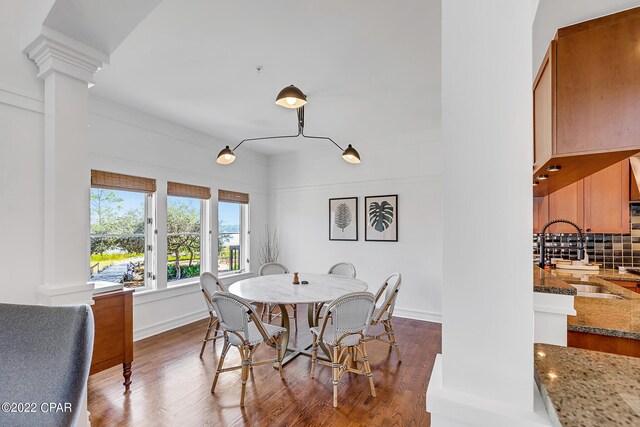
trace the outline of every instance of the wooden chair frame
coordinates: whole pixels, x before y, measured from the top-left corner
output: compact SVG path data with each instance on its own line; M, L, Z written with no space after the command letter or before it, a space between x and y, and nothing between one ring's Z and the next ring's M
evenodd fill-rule
M388 298L386 298L377 315L371 321L371 325L374 326L381 323L385 328L385 332L375 335L366 335L365 341L370 341L375 340L383 342L389 345L389 352L394 347L400 363L402 360L396 335L393 328L392 319L395 303L400 287L401 281L401 277L400 273L393 273L385 279L383 286L379 289L375 297L375 302L377 303L389 285L390 280L397 277L397 281ZM382 318L386 315L386 318Z
M241 376L242 384L240 406L244 407L246 387L250 368L267 364L276 365L281 379L284 379L282 369L282 358L280 342L274 337L269 337L253 307L249 304L245 302L244 307L250 319L255 325L262 336L265 343L275 349L276 355L275 359L270 359L254 362L252 357L261 343L252 346L241 334L235 331L223 331L224 341L223 348L218 363L211 389L211 393L214 394L220 373L242 369ZM240 340L241 345L237 346L242 360L241 365L223 368L224 361L228 351L232 345L229 340L229 333L234 335Z
M313 333L313 337L310 378L314 380L316 364L320 364L332 367L333 403L333 408L337 407L338 399L338 384L343 375L347 372L367 376L369 381L372 396L376 397L375 385L373 379L371 368L366 350L365 337L364 333L360 332L356 333L343 333L332 347L330 352L331 362L327 362L318 359L318 349L319 345L323 340L324 334L335 302L351 295L347 295L336 300L329 305L320 330L317 336ZM360 339L357 345L341 347L340 344L344 338L354 335L359 335ZM358 368L357 363L358 352L362 358L362 368Z

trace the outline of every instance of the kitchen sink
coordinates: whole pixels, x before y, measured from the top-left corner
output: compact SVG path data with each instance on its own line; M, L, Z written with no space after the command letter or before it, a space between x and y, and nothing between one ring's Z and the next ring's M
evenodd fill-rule
M575 288L577 292L576 296L593 298L612 299L624 299L624 297L617 295L611 293L605 290L601 285L595 284L569 283L569 285Z
M578 291L576 295L576 296L593 298L612 299L625 299L621 296L609 293L598 293L582 292Z
M576 289L578 293L584 292L585 293L602 293L602 288L600 285L592 284L579 284L569 283L570 285Z

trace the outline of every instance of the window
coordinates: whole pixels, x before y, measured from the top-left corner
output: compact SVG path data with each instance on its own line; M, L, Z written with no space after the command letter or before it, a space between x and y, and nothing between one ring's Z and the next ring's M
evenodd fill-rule
M201 266L201 250L204 203L201 199L188 197L168 196L167 201L167 282L199 277Z
M96 282L102 282L123 283L125 287L132 288L141 287L146 285L145 267L150 257L147 250L149 244L147 236L151 234L148 230L147 223L151 224L151 220L146 222L153 195L138 192L100 188L92 188L90 199L91 220L90 225L90 253L89 280Z
M218 269L219 273L241 272L248 269L248 242L249 238L248 221L248 204L235 201L228 201L230 197L219 197L218 210Z

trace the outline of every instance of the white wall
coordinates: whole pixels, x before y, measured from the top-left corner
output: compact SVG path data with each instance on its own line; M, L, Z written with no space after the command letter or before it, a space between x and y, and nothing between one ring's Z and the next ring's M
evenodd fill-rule
M38 33L52 1L35 1L0 3L1 10L11 10L11 14L0 13L0 52L3 62L0 80L0 223L4 224L2 241L12 243L0 245L0 258L5 261L0 280L0 302L33 304L38 302L37 287L43 284L43 269L44 177L43 172L44 152L43 81L36 78L36 65L21 51ZM267 160L246 149L236 163L224 168L215 163L215 157L223 143L205 135L92 96L90 100L89 128L90 164L92 168L152 177L159 180L158 184L171 180L209 186L215 195L218 188L249 192L251 199L251 226L257 240L267 221ZM198 286L185 286L155 293L135 296L134 330L137 339L207 315ZM250 258L255 258L253 249Z
M37 301L36 286L43 284L43 213L44 205L43 196L44 156L43 81L36 79L36 66L22 51L39 33L41 25L54 0L28 0L17 2L10 0L0 0L0 57L2 61L0 76L0 223L2 227L0 254L3 264L0 274L0 301L15 303L33 303Z
M403 276L402 287L396 307L396 315L426 320L440 321L442 244L441 163L440 131L435 129L386 138L350 141L360 152L363 163L356 165L348 164L341 157L340 151L328 142L313 150L270 157L269 182L270 187L269 220L272 226L277 226L281 247L281 261L291 269L302 272L324 272L336 262L349 261L356 266L358 278L365 280L373 291L377 290L386 276L398 270ZM398 194L399 242L364 242L364 196ZM329 241L328 200L333 197L359 197L359 241Z
M96 97L90 97L89 122L90 168L145 177L155 178L158 191L158 222L161 237L166 207L162 194L166 194L166 181L172 181L210 187L215 198L219 188L250 193L251 239L259 239L267 221L267 159L263 156L245 149L232 165L222 166L216 163L217 152L226 144L211 137L124 106ZM198 286L194 284L155 292L134 294L134 338L139 339L206 316L204 301ZM166 253L166 242L159 237L157 246L158 260L157 275L160 289L166 286L166 260L159 254ZM249 259L255 259L257 245L252 244ZM259 267L252 263L252 271Z

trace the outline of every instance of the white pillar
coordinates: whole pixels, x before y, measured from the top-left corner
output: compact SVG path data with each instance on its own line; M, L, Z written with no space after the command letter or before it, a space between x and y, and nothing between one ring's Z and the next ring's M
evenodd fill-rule
M444 205L443 236L443 347L430 381L427 402L434 427L476 425L509 426L544 425L545 419L534 412L533 345L533 295L531 241L532 217L531 167L532 163L532 105L531 78L533 10L531 0L447 0L442 2L442 112L444 171L443 197Z
M108 56L49 28L43 27L42 34L24 50L39 68L38 77L45 81L44 186L45 191L44 210L44 283L38 288L40 304L53 305L91 302L93 286L88 284L89 246L89 209L90 177L87 134L88 118L88 83L92 83L94 73L108 60Z

